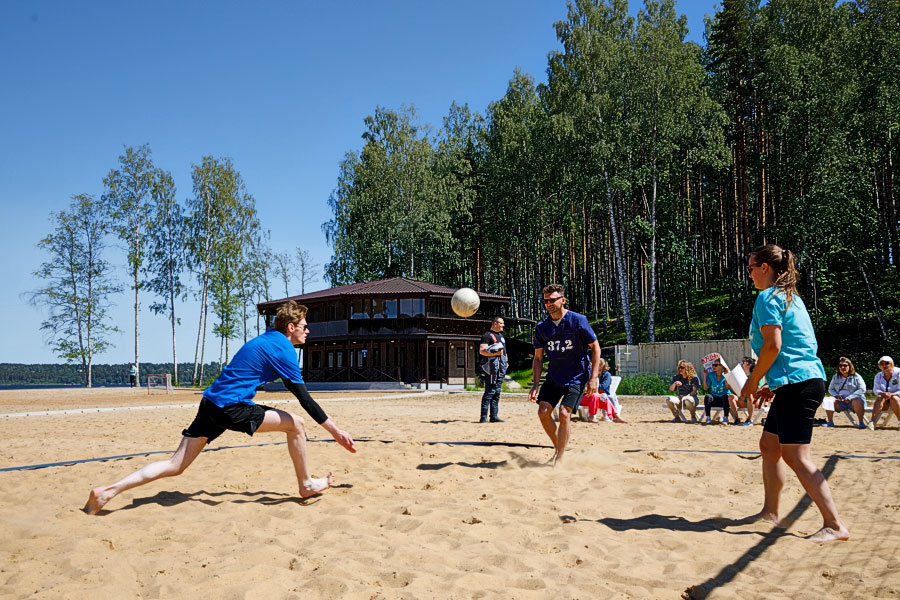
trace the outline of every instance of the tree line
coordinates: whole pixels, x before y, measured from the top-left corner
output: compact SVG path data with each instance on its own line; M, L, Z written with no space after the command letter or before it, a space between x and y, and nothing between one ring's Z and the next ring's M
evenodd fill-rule
M56 356L79 365L81 383L90 388L94 380L94 357L110 347L109 335L120 330L109 323L108 314L111 298L126 288L132 293L134 313L134 360L140 380L140 308L149 295L151 312L164 315L171 326L172 360L169 367L174 383L189 381L196 386L205 380L207 330L220 341L218 365L228 364L231 340L243 337L245 343L253 329L259 334L262 323L254 305L270 299L273 282L283 282L286 296L296 268L300 275L302 288L317 278L317 266L306 249L296 248L296 255L273 252L269 245L270 234L259 222L255 202L230 158L205 157L191 168L192 192L184 202L178 200L172 174L154 165L150 146L126 146L116 165L103 179L103 195L81 194L73 196L68 209L50 214L53 231L37 244L49 257L34 274L42 282L39 288L27 294L31 304L47 308L48 317L41 325ZM193 363L186 378L183 364L179 370L176 328L183 317L178 307L192 293L200 302ZM108 250L115 239L126 248L127 286L114 280Z
M0 363L0 386L35 385L61 385L84 386L84 378L81 366L75 363L55 364L32 364ZM123 364L92 364L92 386L129 386L130 363ZM172 363L143 363L144 374L143 380L146 384L146 374L172 373L174 369ZM220 363L212 362L205 365L207 372L217 374L221 367ZM185 373L193 367L192 363L181 363L178 367Z
M603 331L627 343L692 338L696 298L719 294L719 335L745 338L753 295L745 270L749 249L771 241L797 252L802 275L800 290L822 335L823 355L851 354L878 355L896 344L900 292L896 260L900 247L895 189L900 111L900 4L895 0L768 0L725 0L706 24L704 46L687 40L687 21L671 0L647 1L633 18L624 0L570 0L567 18L554 25L562 50L549 52L544 83L516 70L503 97L491 103L483 116L453 102L439 129L421 123L413 107L378 108L364 122L362 149L346 152L329 203L334 216L322 227L335 254L324 270L332 285L398 275L511 296L511 316L540 319L539 289L553 281L565 284L571 305L596 316ZM660 317L678 324L663 338L656 331Z

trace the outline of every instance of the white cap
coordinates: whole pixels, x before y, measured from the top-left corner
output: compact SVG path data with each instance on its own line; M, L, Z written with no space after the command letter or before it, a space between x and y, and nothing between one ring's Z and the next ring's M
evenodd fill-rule
M893 359L889 356L885 355L886 356L882 356L879 360L878 363L886 362L891 364L895 364L894 363Z

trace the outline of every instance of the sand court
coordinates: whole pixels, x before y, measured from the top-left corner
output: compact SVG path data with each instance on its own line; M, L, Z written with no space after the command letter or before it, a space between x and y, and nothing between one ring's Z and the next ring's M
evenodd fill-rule
M314 394L321 406L357 439L358 454L347 453L314 424L309 429L310 466L317 477L333 470L335 487L306 502L298 499L295 479L281 434L225 434L183 474L124 492L94 518L79 511L92 486L109 483L162 456L141 453L174 450L196 410L197 391L155 396L120 390L0 391L0 413L152 405L160 408L0 418L0 468L131 454L136 457L0 473L0 508L4 534L0 540L0 598L169 598L194 594L217 598L574 598L599 597L622 598L893 598L900 587L900 483L896 428L871 432L842 427L815 431L811 449L853 534L850 542L819 545L800 539L820 528L820 516L791 475L782 496L783 527L730 524L729 519L757 512L763 489L756 445L762 428L673 425L658 399L622 399L628 425L575 423L564 467L546 467L552 451L536 417L536 406L519 397L503 397L499 424L478 424L479 394ZM259 393L257 401L267 404L292 398L286 393ZM433 442L495 442L499 445L442 444ZM298 403L275 406L300 412Z

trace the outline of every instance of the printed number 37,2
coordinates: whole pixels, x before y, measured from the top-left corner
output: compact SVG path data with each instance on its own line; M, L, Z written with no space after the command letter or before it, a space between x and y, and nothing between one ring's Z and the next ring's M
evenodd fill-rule
M564 352L567 350L573 349L574 345L571 339L565 340L552 340L548 342L547 347L548 351L555 352Z

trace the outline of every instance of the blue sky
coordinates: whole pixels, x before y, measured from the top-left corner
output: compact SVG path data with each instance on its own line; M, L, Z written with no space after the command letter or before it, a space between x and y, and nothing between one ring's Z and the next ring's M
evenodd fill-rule
M127 145L150 144L155 164L173 173L180 201L191 195L190 168L205 155L231 157L255 200L263 226L271 230L273 250L292 252L301 245L322 265L332 256L320 226L332 216L326 201L336 182L339 162L348 150L362 148L363 119L379 106L395 109L404 104L414 104L422 121L438 126L453 100L483 114L491 101L501 98L516 66L544 82L548 52L559 48L552 25L567 15L563 0L498 0L323 2L31 2L8 0L0 3L0 228L1 362L57 362L39 330L46 313L27 304L21 294L40 285L31 275L46 257L35 244L51 230L49 213L65 209L74 193L103 194L102 180ZM132 293L117 295L111 320L123 330L112 338L115 348L96 358L97 363L127 363L134 357ZM171 344L165 319L149 312L150 297L142 300L141 362L170 361ZM191 300L180 307L184 324L178 329L179 360L192 361L199 305ZM682 0L676 7L689 18L690 38L702 43L703 15L715 11L712 0ZM123 248L111 247L107 256L125 283ZM206 358L218 358L218 344L214 343ZM312 289L326 287L321 277ZM297 281L290 294L300 293Z

